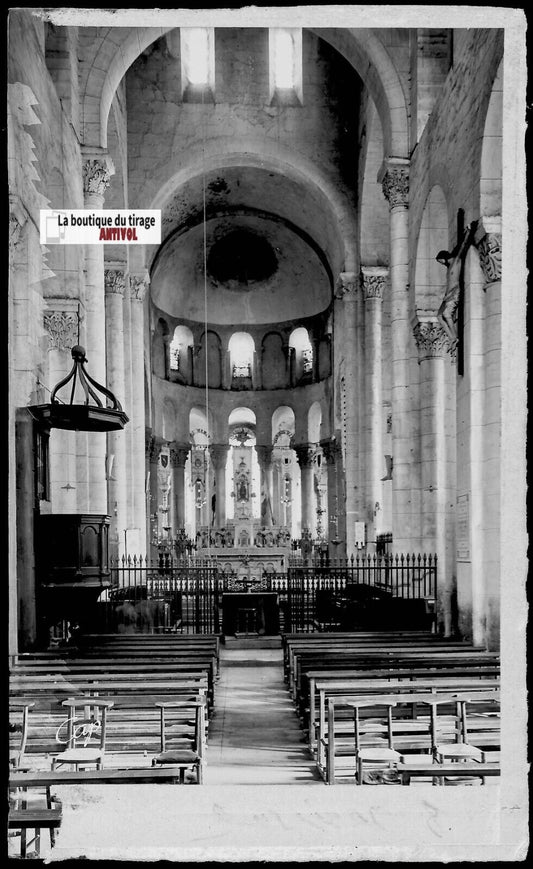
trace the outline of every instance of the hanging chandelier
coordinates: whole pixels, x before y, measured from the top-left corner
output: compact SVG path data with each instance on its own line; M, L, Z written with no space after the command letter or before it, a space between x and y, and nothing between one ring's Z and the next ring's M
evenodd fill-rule
M38 421L49 428L80 431L104 432L122 430L129 419L116 398L111 391L96 382L88 373L85 367L87 361L84 347L77 345L70 350L74 363L67 377L57 383L52 391L49 404L30 406L29 410ZM66 403L57 397L58 392L70 385L70 401ZM85 400L81 402L75 402L76 392L82 390ZM99 396L98 392L105 398L105 405Z

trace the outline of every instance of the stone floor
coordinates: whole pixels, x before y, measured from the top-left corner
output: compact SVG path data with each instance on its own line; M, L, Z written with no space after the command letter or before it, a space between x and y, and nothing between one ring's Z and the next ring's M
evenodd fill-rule
M321 782L312 759L303 740L303 735L283 678L281 649L250 648L240 650L222 649L220 678L217 684L215 710L210 724L205 783L211 785L272 785L309 784Z

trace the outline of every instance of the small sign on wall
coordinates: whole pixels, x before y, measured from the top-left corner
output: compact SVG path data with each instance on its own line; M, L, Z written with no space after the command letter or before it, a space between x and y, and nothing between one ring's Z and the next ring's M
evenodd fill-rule
M470 525L470 497L468 492L457 496L456 519L456 548L458 561L471 561Z
M355 546L359 549L364 547L366 542L366 535L365 531L366 527L364 522L358 521L354 523L355 533Z

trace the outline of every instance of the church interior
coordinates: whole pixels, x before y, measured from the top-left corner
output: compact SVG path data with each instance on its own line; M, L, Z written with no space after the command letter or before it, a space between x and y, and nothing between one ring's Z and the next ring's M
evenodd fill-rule
M346 792L341 785L398 784L440 795L442 784L499 787L501 622L504 584L514 584L504 566L510 500L521 502L526 477L519 444L511 478L505 472L504 437L513 421L519 430L525 401L522 374L513 370L513 400L506 397L507 294L525 306L525 276L520 260L502 277L502 214L516 207L503 182L505 112L504 27L311 26L287 20L219 26L210 17L101 21L69 9L55 17L45 10L15 9L9 13L8 111L9 239L9 543L10 777L10 849L21 858L98 845L67 822L67 806L80 810L94 832L96 792L116 784L141 814L147 784L162 815L183 802L181 785L305 785L306 794ZM42 244L39 213L45 209L158 211L161 218L161 243Z

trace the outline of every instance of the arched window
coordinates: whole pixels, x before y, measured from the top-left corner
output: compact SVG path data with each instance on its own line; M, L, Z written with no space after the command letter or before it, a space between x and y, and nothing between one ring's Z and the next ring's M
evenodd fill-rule
M313 349L307 329L303 327L299 327L291 333L289 340L289 346L292 351L291 355L293 360L292 373L292 378L293 384L299 382L304 376L306 380L312 378L314 358Z
M271 28L269 32L269 57L270 65L269 74L271 99L275 98L285 103L302 102L302 30L297 28Z
M249 334L242 332L232 334L228 346L230 358L232 385L238 387L242 384L250 388L252 378L253 360L255 345L252 338Z
M180 29L181 55L182 93L184 100L190 101L214 90L214 28L185 27Z
M191 330L185 326L177 326L174 331L173 338L169 345L169 370L171 374L180 375L177 379L186 383L190 383L192 349L194 341Z

